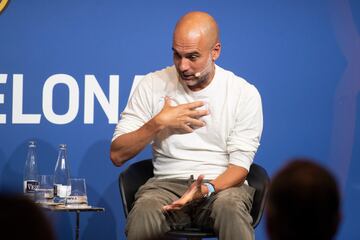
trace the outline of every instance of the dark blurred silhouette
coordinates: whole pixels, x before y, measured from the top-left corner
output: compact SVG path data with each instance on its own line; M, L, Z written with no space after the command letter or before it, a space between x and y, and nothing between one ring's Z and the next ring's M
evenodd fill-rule
M340 208L340 195L337 183L335 178L327 169L310 159L293 159L276 174L273 179L270 186L267 210L266 211L266 222L267 232L271 240L298 240L302 239L311 240L328 240L333 239L337 231L341 217Z
M19 195L11 193L0 193L0 229L2 236L9 236L8 239L17 240L31 239L42 240L55 240L55 238L51 223L45 214L39 206L31 200L22 195Z

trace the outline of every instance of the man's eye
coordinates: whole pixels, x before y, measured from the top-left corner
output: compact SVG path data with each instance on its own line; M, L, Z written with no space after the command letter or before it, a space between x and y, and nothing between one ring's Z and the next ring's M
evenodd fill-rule
M188 57L191 61L195 61L198 57L199 56L193 55L192 55Z

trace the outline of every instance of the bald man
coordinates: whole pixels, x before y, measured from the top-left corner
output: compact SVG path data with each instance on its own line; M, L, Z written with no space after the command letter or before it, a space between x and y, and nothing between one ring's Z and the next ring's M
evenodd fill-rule
M202 12L191 12L179 19L174 31L172 48L174 65L146 75L139 84L128 103L115 130L111 147L111 160L116 166L120 166L140 152L147 144L152 143L153 153L154 177L141 187L135 196L136 200L134 206L129 214L126 229L127 239L160 239L172 228L181 228L191 225L213 229L220 239L254 239L252 220L250 213L254 189L247 185L246 178L259 144L263 126L261 99L256 88L241 78L215 64L220 55L221 47L217 23L209 14Z

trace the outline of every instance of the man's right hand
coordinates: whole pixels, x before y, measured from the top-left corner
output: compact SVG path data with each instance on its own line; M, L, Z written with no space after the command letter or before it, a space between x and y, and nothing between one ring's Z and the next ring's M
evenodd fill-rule
M120 166L128 160L135 156L138 153L148 144L152 141L157 134L163 130L168 130L172 133L189 133L193 132L195 128L203 127L206 124L198 118L209 114L208 110L196 109L203 106L205 102L199 101L175 106L171 106L171 100L169 97L165 97L165 101L164 106L160 112L154 117L137 130L121 135L114 140L111 145L111 152L110 156L113 162L116 166Z
M191 133L196 128L205 126L205 122L199 119L209 114L209 110L204 110L196 109L203 106L205 102L199 101L193 102L191 103L183 104L176 106L171 106L171 100L169 97L165 97L164 107L162 109L154 118L155 122L163 129L169 129L177 133Z

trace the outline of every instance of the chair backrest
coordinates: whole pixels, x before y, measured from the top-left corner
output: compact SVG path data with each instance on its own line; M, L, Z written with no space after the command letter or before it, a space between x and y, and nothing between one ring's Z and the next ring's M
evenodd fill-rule
M119 175L119 186L122 199L125 216L127 216L133 206L134 200L135 195L139 187L145 183L149 178L153 177L153 167L151 159L146 159L132 164L125 170ZM251 210L251 215L253 219L253 224L251 225L255 228L257 226L261 219L265 205L270 179L265 169L260 166L260 165L253 163L250 168L250 171L247 178L248 184L256 189L253 202L253 206Z
M253 219L252 227L253 225L254 229L259 223L263 214L267 197L267 195L269 187L270 179L265 169L259 165L255 163L253 163L250 168L249 175L248 173L247 180L249 185L256 189L253 201L253 203L251 211L251 215Z
M153 177L153 170L152 159L147 159L137 162L133 163L125 170L119 175L119 186L122 199L125 216L127 216L133 206L134 200L135 195L139 187L145 183L149 178Z

